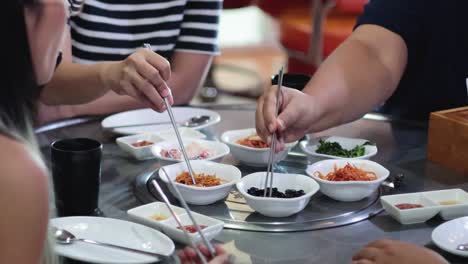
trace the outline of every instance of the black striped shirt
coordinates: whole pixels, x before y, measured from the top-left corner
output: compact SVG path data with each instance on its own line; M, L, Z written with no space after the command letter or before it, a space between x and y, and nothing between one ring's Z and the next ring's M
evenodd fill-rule
M99 61L114 61L124 59L145 43L151 44L154 51L170 60L174 51L184 51L211 54L215 54L219 52L217 40L220 13L222 6L222 0L86 0L82 12L71 19L70 24L71 28L73 60L78 63L91 63Z

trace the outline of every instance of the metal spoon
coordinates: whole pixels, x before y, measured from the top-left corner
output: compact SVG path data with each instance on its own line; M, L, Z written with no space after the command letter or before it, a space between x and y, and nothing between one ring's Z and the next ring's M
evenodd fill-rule
M71 244L75 242L83 242L96 245L109 247L113 248L120 249L136 253L138 253L154 257L157 257L161 259L166 259L170 257L162 254L161 254L135 249L108 243L99 242L94 240L78 238L73 234L67 230L61 229L54 227L50 227L57 242L61 244Z
M460 244L457 246L457 250L464 251L468 251L468 243L464 243L466 244Z
M183 122L177 124L180 126L187 127L197 127L207 123L211 120L212 116L202 115L198 115L190 118ZM110 127L106 127L107 129L111 129L129 127L133 127L146 126L157 125L170 124L173 122L169 121L163 121L161 122L152 122L135 124L119 125Z

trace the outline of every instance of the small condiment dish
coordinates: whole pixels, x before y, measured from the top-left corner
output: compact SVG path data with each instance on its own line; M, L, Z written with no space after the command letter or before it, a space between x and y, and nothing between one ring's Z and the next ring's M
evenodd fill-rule
M224 222L211 217L196 213L192 212L192 214L199 226L206 226L202 230L204 235L207 240L211 240L219 234L223 230L224 226ZM182 230L177 227L179 227L176 221L172 218L170 220L162 222L162 232L166 234L170 237L177 241L185 244L190 245L190 243L185 236ZM188 215L186 213L180 217L181 222L183 226L193 226L193 223ZM197 244L202 242L201 236L196 232L187 232L196 245Z
M316 153L319 145L318 139L316 142L312 142L309 140L302 140L300 144L301 149L309 156L318 160L325 159L368 159L377 154L378 150L376 145L364 145L364 155L357 157L350 158L344 157L328 154ZM324 141L329 142L336 142L340 144L344 149L350 150L359 145L365 144L368 140L364 139L332 136L327 138L323 138Z
M407 193L409 194L404 194L381 196L380 200L383 207L392 217L402 224L412 224L425 222L439 213L441 206L433 202L425 197L424 193ZM396 206L400 204L412 204L423 205L419 208L401 209Z
M450 189L448 190L444 190L425 192L424 195L427 199L436 204L441 206L439 215L445 220L448 220L464 216L468 216L468 193L461 189Z
M163 167L168 174L169 177L177 187L185 201L190 204L199 205L207 205L223 199L227 196L232 188L241 178L241 172L237 167L230 165L201 160L190 161L191 166L195 173L200 174L214 175L221 179L221 184L217 186L205 187L191 186L175 182L177 175L188 171L186 163L182 162L165 166ZM176 197L175 191L167 181L167 179L162 170L159 170L159 178L164 181L173 195Z
M270 148L255 148L242 145L236 142L239 140L256 134L255 128L247 128L249 129L232 130L224 132L221 136L221 140L227 144L230 148L233 156L243 163L250 166L257 167L267 167L270 153ZM297 140L296 142L287 143L285 149L275 155L276 159L275 163L283 160L287 155L290 150L297 144Z
M305 172L320 184L320 191L327 196L338 201L349 202L358 201L370 196L378 189L380 185L389 175L389 171L378 163L369 160L349 159L330 159L319 161L308 166ZM353 165L360 169L368 171L374 172L377 178L376 180L368 181L331 181L322 179L316 175L316 172L320 172L324 176L333 171L335 166L338 168L342 168L348 164Z
M153 145L164 140L163 138L156 134L138 134L136 135L126 136L117 138L116 141L117 145L122 149L138 160L153 159L157 157L152 153L151 149ZM143 146L137 146L131 145L136 143L143 142L143 141L150 142L154 144Z
M182 230L178 229L178 224L172 216L164 203L160 202L155 202L147 204L126 211L130 218L140 223L154 228L161 231L173 239L181 243L188 245L190 245L190 243L184 235ZM222 221L197 213L192 211L192 214L199 225L207 226L201 230L206 238L210 240L217 236L223 229L224 225ZM173 209L179 217L183 225L193 225L184 208L172 206ZM192 240L196 243L201 242L201 236L197 233L192 233L188 232ZM151 217L160 214L164 215L168 214L168 218L163 220L156 220Z
M182 138L185 148L189 157L191 156L190 152L200 152L205 150L209 153L209 157L202 159L209 161L214 161L218 162L225 156L230 153L229 147L225 144L221 142L190 138ZM175 139L159 142L154 144L151 150L154 155L161 161L161 165L165 165L179 162L184 160L182 154L181 155L180 159L175 159L170 157L166 157L161 154L162 150L168 151L172 149L176 149L180 151L179 142Z
M120 137L116 139L117 145L122 149L138 160L143 160L152 159L156 158L156 157L151 150L154 144L158 143L167 140L171 140L176 138L175 133L173 129L169 129L151 133L133 135ZM200 132L190 128L179 128L180 133L182 137L187 138L195 138L202 139L207 136ZM153 143L153 144L144 146L133 146L134 143L142 142L144 141Z
M319 190L319 186L316 181L306 175L282 173L274 173L273 182L272 186L282 192L288 189L303 190L306 194L299 197L293 198L282 198L260 197L251 195L247 193L249 188L254 187L264 190L264 186L266 177L266 172L257 172L244 176L236 185L237 189L243 196L249 206L260 214L271 217L286 217L297 213L303 210L309 202L312 196Z

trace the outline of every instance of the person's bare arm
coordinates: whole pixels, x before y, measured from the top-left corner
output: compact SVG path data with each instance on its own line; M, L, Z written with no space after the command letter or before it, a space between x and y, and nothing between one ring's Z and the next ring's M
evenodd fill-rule
M257 131L263 138L267 139L269 135L278 129L284 141L293 141L307 133L321 131L331 127L357 119L385 101L395 90L403 74L407 60L407 48L403 39L398 35L382 27L371 25L362 25L355 30L352 35L327 58L304 89L302 93L288 89L284 89L284 99L281 105L282 112L276 119L274 114L276 101L275 94L276 88L272 87L263 94L258 103L256 120Z
M309 84L305 87L304 92L315 98L322 108L323 121L314 125L310 128L315 131L319 131L329 127L355 120L382 103L393 94L403 74L407 60L407 49L402 37L382 27L371 25L363 25L358 28L344 44L325 61Z
M66 37L62 47L65 52L62 62L57 69L52 79L44 88L41 94L41 102L47 105L53 105L80 104L87 103L102 96L109 91L112 90L119 94L128 95L134 98L157 111L164 111L164 104L161 98L167 96L172 104L172 99L166 83L170 78L171 74L170 64L165 58L145 48L140 48L123 60L114 62L104 62L88 65L72 63L70 51L71 46L69 33Z
M167 84L172 89L172 96L174 103L178 105L188 103L194 96L198 88L202 85L204 81L212 60L213 55L185 52L175 52L171 64L171 77ZM49 106L41 104L39 107L38 123L41 124L60 119L69 118L76 116L89 115L100 115L139 108L148 107L148 104L141 100L137 100L132 97L123 95L119 95L112 91L109 91L99 98L89 103L74 105L65 105Z
M0 205L2 209L2 215L0 218L0 263L31 264L39 264L40 262L46 236L48 220L48 181L45 167L40 166L31 154L29 150L23 144L4 136L0 136L0 144L2 147L0 154L0 170L3 174L0 178Z

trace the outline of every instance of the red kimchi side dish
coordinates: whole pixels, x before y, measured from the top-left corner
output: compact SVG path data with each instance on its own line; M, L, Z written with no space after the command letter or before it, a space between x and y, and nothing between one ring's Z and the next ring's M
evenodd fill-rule
M257 134L249 136L248 137L237 140L236 143L245 146L255 148L267 148L269 147L268 144L263 141Z

